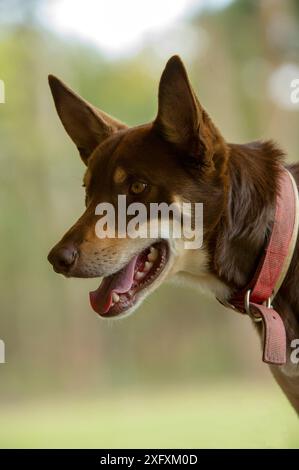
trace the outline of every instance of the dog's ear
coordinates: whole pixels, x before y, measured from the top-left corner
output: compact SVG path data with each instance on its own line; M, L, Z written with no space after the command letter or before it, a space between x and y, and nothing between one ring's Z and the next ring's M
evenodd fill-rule
M77 147L84 163L86 164L89 157L95 148L104 140L118 130L125 129L126 125L109 116L105 113L96 108L76 94L55 76L49 74L49 83L57 112L66 131Z
M212 122L205 110L201 106L190 84L187 73L179 56L173 56L168 61L162 74L159 87L158 112L156 119L154 122L154 127L164 139L178 147L183 153L190 156L193 160L199 164L203 159L207 162L212 160L217 144L224 142L219 132Z

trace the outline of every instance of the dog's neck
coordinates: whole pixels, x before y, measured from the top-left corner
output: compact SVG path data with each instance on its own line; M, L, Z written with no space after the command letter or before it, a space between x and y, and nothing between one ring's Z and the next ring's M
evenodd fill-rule
M231 145L228 172L229 183L226 209L210 241L210 269L232 292L245 286L251 279L255 271L264 247L267 243L272 228L282 153L270 143L255 143L247 146ZM287 362L286 366L271 368L276 379L287 395L299 413L299 366L291 362L291 341L299 336L299 299L296 286L299 272L298 261L298 242L289 272L274 302L274 306L283 318L287 334Z
M179 270L181 275L180 279L200 288L206 289L221 301L226 301L236 291L245 287L252 278L271 233L274 218L279 176L282 162L282 153L272 143L255 143L248 145L229 145L230 154L228 161L227 188L220 197L224 204L224 209L214 229L205 240L203 249L198 250L196 254L189 250L185 250L184 261ZM279 291L274 300L273 306L282 317L286 330L287 338L287 363L283 366L270 366L272 373L296 410L299 414L299 364L293 363L291 357L292 349L291 344L292 340L299 338L299 296L297 287L299 275L299 238L292 261L285 279ZM299 180L299 165L290 168L298 184ZM263 335L261 323L254 323L257 328L262 341Z
M281 152L269 143L255 143L248 145L230 145L230 153L228 161L228 190L224 198L227 202L221 219L210 240L211 268L215 274L234 290L244 287L250 280L257 266L261 254L271 232L274 217L275 205L281 161Z

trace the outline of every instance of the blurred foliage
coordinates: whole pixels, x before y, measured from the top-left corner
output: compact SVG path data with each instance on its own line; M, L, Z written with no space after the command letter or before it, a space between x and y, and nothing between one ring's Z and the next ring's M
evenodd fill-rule
M7 365L0 365L1 397L8 400L16 400L42 393L76 392L85 389L99 393L103 388L163 383L176 385L225 379L230 376L258 378L267 377L267 369L261 362L259 345L250 323L195 292L183 287L164 286L153 295L133 317L112 324L101 321L89 308L88 291L99 284L97 280L68 280L52 272L46 258L48 250L83 211L82 164L57 117L47 83L47 73L56 74L87 99L107 112L132 125L148 121L156 115L158 77L168 57L158 54L159 44L148 42L140 53L126 59L110 60L96 48L78 41L56 36L40 24L36 10L40 2L1 1L0 5L0 77L6 84L6 104L0 104L0 187L1 241L0 292L1 300L0 337L5 341ZM293 62L298 65L299 15L298 1L280 1L264 2L239 0L222 10L205 10L188 21L191 28L205 33L205 44L193 44L194 52L185 63L198 95L228 140L241 141L260 138L276 138L294 162L298 157L299 139L298 131L299 113L280 108L270 97L268 88L270 74L283 63ZM288 30L280 29L276 18L288 19Z

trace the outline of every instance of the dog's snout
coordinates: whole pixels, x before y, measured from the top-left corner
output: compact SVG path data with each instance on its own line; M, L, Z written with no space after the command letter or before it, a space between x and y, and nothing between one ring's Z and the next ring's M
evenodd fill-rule
M48 256L48 261L52 264L55 271L59 273L66 274L73 268L75 264L78 257L78 251L73 244L66 245L55 247L51 250Z

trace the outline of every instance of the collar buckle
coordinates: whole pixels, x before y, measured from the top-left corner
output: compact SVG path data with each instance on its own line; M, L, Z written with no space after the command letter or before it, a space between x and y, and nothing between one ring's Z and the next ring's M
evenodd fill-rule
M251 289L248 289L245 295L244 300L244 308L246 312L250 317L253 321L257 323L262 321L262 316L258 316L251 311L250 306L250 299ZM274 300L270 297L262 304L264 305L268 308L272 308L272 300Z

